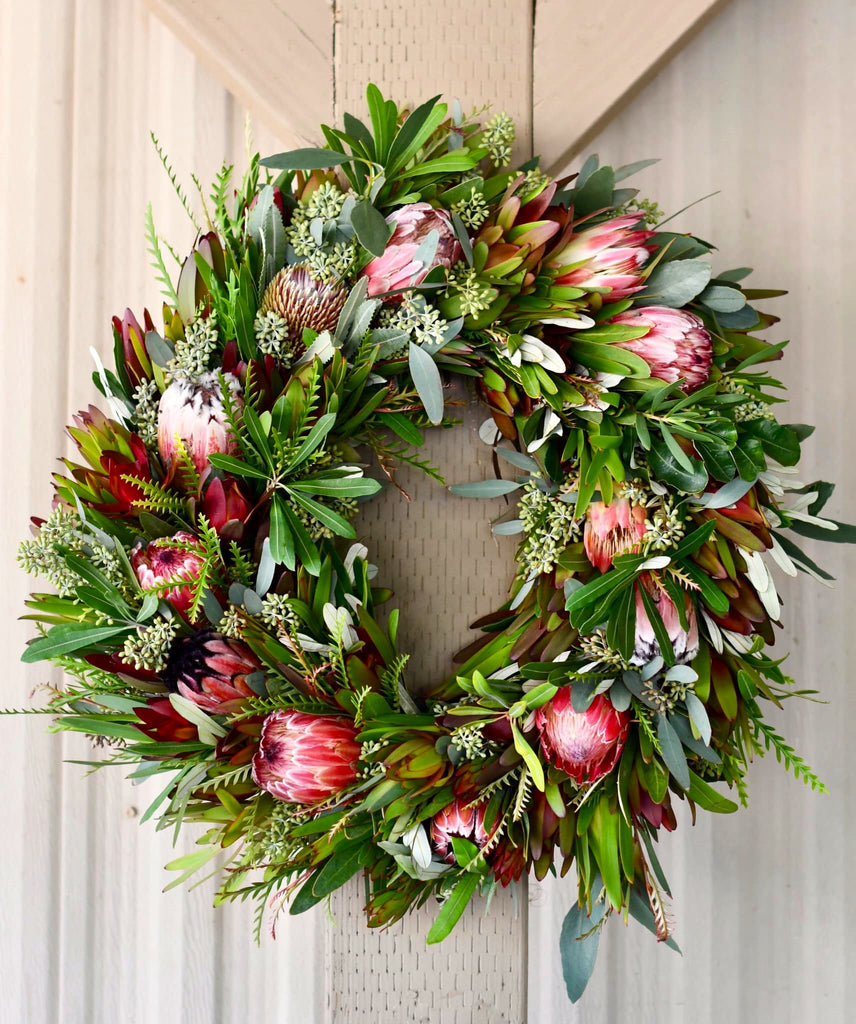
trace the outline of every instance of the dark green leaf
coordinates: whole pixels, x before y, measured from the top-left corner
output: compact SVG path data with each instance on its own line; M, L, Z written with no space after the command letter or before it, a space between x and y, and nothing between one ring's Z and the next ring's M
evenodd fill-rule
M683 307L695 298L707 285L711 276L711 267L707 262L699 260L673 260L658 265L647 279L642 295L636 297L634 301L636 306L663 305L675 308Z
M308 171L325 169L352 161L353 157L339 152L324 148L302 148L266 157L260 161L261 166L279 170Z
M351 222L358 240L363 247L376 257L382 256L393 230L393 226L387 223L382 214L366 199L361 199L355 205L351 214Z
M593 972L597 955L600 933L599 926L605 912L605 904L601 902L593 905L591 917L587 914L584 908L577 905L572 906L563 922L560 939L560 951L563 975L569 999L573 1002L577 1002L583 994Z
M464 875L444 902L439 913L430 930L427 937L427 944L433 944L440 942L448 936L461 916L468 902L480 883L481 878L477 873L471 872Z
M690 774L683 748L681 741L668 719L663 715L658 715L658 737L664 761L672 775L680 786L686 790L690 788Z

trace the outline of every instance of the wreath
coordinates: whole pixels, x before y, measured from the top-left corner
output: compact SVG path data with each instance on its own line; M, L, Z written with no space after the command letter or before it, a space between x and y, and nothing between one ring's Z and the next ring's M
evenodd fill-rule
M174 283L148 208L148 244L165 299L162 316L113 318L114 370L98 361L94 379L110 413L89 407L68 430L79 452L54 479L54 508L21 546L20 561L54 588L28 601L39 630L23 660L59 665L68 680L46 703L57 727L98 738L104 763L130 767L133 779L161 778L164 786L141 818L205 827L197 850L168 864L179 884L208 865L222 870L218 900L254 898L260 907L302 913L359 873L366 875L368 925L385 926L433 897L441 904L427 941L444 939L473 895L514 883L525 873L576 872L580 893L561 930L563 967L572 1000L585 988L604 920L631 915L671 946L667 883L654 848L660 832L676 828L675 802L721 814L746 803L746 764L769 749L813 789L823 785L764 715L798 692L771 651L781 606L771 570L830 579L798 546L799 537L853 542L854 528L820 517L833 485L800 483L793 474L810 427L777 420L783 387L766 368L784 349L757 336L777 319L753 305L782 292L743 288L746 268L712 274L709 242L668 230L660 209L620 183L652 160L614 169L590 156L577 174L554 181L532 160L510 169L514 127L503 113L483 123L435 99L405 111L368 86L369 125L346 113L343 130L322 127L326 145L250 160L242 182L224 165L206 197L194 176L205 221L201 225L158 144L158 152L198 233ZM496 478L450 487L461 499L514 494L492 531L520 537L508 601L476 623L479 636L459 657L457 671L418 700L406 687L407 657L396 644L398 618L353 525L359 509L403 463L438 476L421 451L425 428L449 423L443 390L450 375L464 378L485 405L480 440L493 448Z

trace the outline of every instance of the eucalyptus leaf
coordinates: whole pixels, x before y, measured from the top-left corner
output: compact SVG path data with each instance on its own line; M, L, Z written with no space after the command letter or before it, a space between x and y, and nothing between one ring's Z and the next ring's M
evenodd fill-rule
M434 424L438 424L442 421L444 413L444 400L442 379L438 368L432 357L419 346L411 341L409 347L409 366L412 379L430 421Z
M563 975L568 996L571 1002L577 1002L583 994L593 972L597 956L600 933L599 927L605 912L605 904L601 902L593 905L591 916L587 914L585 908L577 905L572 906L563 922L560 939L560 952Z
M659 305L680 308L687 305L707 286L712 272L710 264L704 261L693 259L691 260L674 260L659 264L647 279L643 292L634 299L635 306Z

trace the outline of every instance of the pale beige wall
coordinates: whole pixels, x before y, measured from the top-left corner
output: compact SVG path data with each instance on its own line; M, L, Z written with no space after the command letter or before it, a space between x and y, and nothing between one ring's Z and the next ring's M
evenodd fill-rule
M834 595L810 584L788 600L786 637L793 673L824 689L833 706L789 706L781 726L829 783L830 796L814 797L771 762L754 767L751 810L664 837L664 854L672 869L683 960L634 933L608 935L591 992L576 1011L565 1004L554 954L559 920L572 895L548 884L518 920L508 900L486 922L466 921L451 945L429 956L422 945L423 918L378 938L357 928L358 893L339 899L336 929L319 914L284 926L277 942L251 947L246 908L210 909L211 887L161 897L163 863L174 855L167 837L133 820L146 798L114 773L83 781L82 769L59 761L90 756L85 742L46 736L44 719L0 719L4 765L5 891L0 904L0 1022L209 1022L342 1020L523 1021L528 967L529 1021L622 1021L638 997L641 1021L844 1021L854 996L847 955L854 942L850 847L854 807L843 760L856 701L850 691L853 554L831 552L841 581ZM209 176L222 156L241 162L244 111L136 0L6 0L0 7L0 349L5 401L0 408L0 562L4 570L0 612L5 668L0 679L0 704L20 705L46 674L17 664L28 626L17 621L28 586L13 557L29 514L46 510L52 469L69 413L92 398L87 347L109 350L109 314L159 300L143 251L142 214L151 197L161 231L180 243L190 236L146 136L154 127L177 166ZM664 157L640 179L668 210L719 187L723 193L681 220L720 245L722 264L754 263L759 281L792 289L777 305L794 343L782 372L794 389L794 417L821 424L805 451L814 471L840 480L836 509L844 518L856 495L848 429L851 195L849 179L856 152L847 113L853 106L854 8L845 0L733 0L595 142L605 160ZM451 578L458 564L491 565L489 587L501 590L508 565L487 536L484 506L465 508L422 486L406 517L392 495L365 523L372 535L395 541L382 564L405 600L419 675L435 673L463 633L465 609L480 610L492 595ZM478 475L472 431L434 442L436 457ZM526 61L511 76L492 71L483 98L514 109ZM366 65L338 66L350 90L378 64L390 76L390 36L374 37L377 52ZM437 60L437 87L477 88L478 70ZM405 571L412 558L429 572L422 593ZM365 3L378 24L405 6ZM258 145L270 152L278 143L257 126ZM642 32L638 14L614 32ZM441 540L448 546L444 562L432 554ZM454 4L443 12L454 34ZM527 8L508 2L503 17Z

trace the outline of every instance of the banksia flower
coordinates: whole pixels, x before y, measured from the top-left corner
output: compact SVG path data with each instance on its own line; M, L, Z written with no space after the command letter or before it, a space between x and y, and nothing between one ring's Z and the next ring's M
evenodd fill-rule
M179 547L163 541L154 541L147 544L138 543L131 552L130 561L143 590L154 590L180 612L185 613L193 601L193 591L190 585L177 585L164 592L164 585L179 580L187 580L190 584L198 579L203 562L201 555L186 549L199 543L191 533L180 531L170 538Z
M201 375L195 380L182 376L176 377L162 395L158 412L158 447L165 466L171 467L182 444L199 474L203 474L209 465L208 455L215 453L231 454L237 451L237 444L228 426L219 374L212 371ZM232 374L224 376L236 404L241 405L239 381Z
M449 214L445 210L433 208L427 201L406 205L392 212L386 219L395 228L382 256L370 260L361 275L368 278L368 295L373 296L419 285L431 270L438 266L450 268L462 258L463 252L454 232ZM439 237L434 257L427 262L415 259L418 250L431 231L436 231Z
M259 748L253 759L253 778L257 785L278 799L299 804L319 804L332 797L357 779L356 765L360 755L360 745L356 740L357 732L351 720L342 716L308 714L292 710L271 713L264 721Z
M628 734L629 713L616 710L605 695L596 696L586 712L576 712L571 705L571 686L561 688L551 700L536 711L536 725L540 734L544 756L578 783L593 782L610 772L617 762Z
M614 302L628 297L643 288L642 267L649 258L651 250L644 244L655 232L637 229L641 218L637 213L613 218L574 234L562 248L550 255L550 265L559 269L556 284L581 288L590 291L608 290L608 301Z
M292 348L302 348L302 339L304 328L315 332L334 331L348 295L348 289L340 282L319 280L303 265L285 267L273 278L265 291L259 310L261 317L274 313L285 322L282 326L287 332L287 339Z
M634 653L630 660L632 664L643 665L662 653L643 602L640 587L645 586L659 613L673 647L676 663L683 664L691 662L699 651L699 638L695 608L688 595L684 596L686 617L688 629L682 627L677 607L667 591L644 576L636 586L636 615Z
M604 573L609 569L615 556L638 551L647 531L647 514L644 506L632 505L626 497L615 497L611 503L593 502L588 506L584 537L585 553L590 562Z
M472 841L480 850L489 838L484 826L484 804L469 808L461 799L457 799L433 817L431 824L431 838L438 854L451 865L457 862L451 841L454 836Z
M205 710L215 713L225 713L232 701L241 701L255 692L247 681L247 677L261 670L261 665L247 646L240 641L224 637L213 630L206 629L175 641L171 648L166 667L162 674L163 682L171 692L177 692Z
M639 338L617 343L622 347L638 355L649 365L651 376L671 383L683 378L682 390L689 394L707 383L712 363L712 340L700 319L691 312L665 307L649 306L627 310L612 318L609 323L648 328L648 333Z

